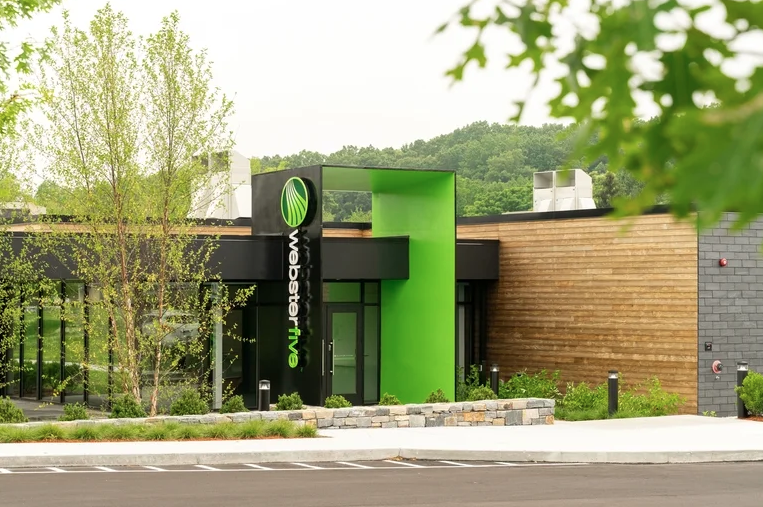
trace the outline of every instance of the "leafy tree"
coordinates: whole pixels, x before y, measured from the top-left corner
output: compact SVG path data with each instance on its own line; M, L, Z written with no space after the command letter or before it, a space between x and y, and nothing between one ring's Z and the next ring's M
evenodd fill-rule
M745 41L763 28L763 3L744 0L716 0L691 5L671 0L660 2L593 2L575 5L564 0L513 2L497 0L471 1L437 31L457 24L475 33L475 39L447 73L455 82L464 79L466 67L472 63L484 68L488 62L484 38L492 29L510 34L508 69L530 69L534 90L549 61L557 58L566 68L557 79L557 93L548 103L552 117L572 119L581 126L571 159L598 160L605 156L611 169L627 172L643 185L633 199L613 199L620 215L637 214L661 199L669 199L674 215L687 218L696 205L698 227L712 226L724 211L738 211L737 227L746 224L762 211L763 173L760 169L763 146L758 140L759 125L763 122L763 68L757 59L752 62L749 75L739 79L724 72L724 68L739 57L761 55L746 48ZM651 98L660 112L654 122L635 121L638 96ZM513 120L520 121L525 103L519 100ZM554 26L562 20L577 20L566 24L569 30L554 30Z
M9 81L14 73L21 74L27 74L31 71L30 63L35 53L41 52L44 48L37 47L29 41L24 41L17 52L12 53L9 49L7 43L0 43L0 98L0 136L9 135L14 128L17 117L30 106L29 94L30 90L27 86L12 92ZM61 0L4 0L0 5L0 30L16 27L19 21L33 18L34 14L48 11L58 4Z
M67 12L61 28L53 28L50 56L40 61L38 86L47 125L35 127L34 143L49 162L47 192L60 188L78 198L64 201L77 226L75 231L50 222L53 232L40 240L80 279L96 289L86 295L92 316L89 330L90 344L99 343L113 351L117 389L132 396L139 404L147 394L150 414L155 415L165 387L177 388L178 383L198 388L205 385L206 337L227 312L250 295L241 290L232 299L222 283L211 289L204 283L220 281L210 262L217 235L196 237L189 217L192 189L205 189L222 193L229 183L211 164L205 164L207 154L227 153L233 143L226 122L232 111L232 103L211 86L212 72L205 51L193 52L187 35L180 30L177 12L163 19L157 32L140 40L129 30L127 17L108 6L98 10L87 31L73 27ZM90 355L103 357L109 352L94 350ZM107 333L108 339L94 339Z

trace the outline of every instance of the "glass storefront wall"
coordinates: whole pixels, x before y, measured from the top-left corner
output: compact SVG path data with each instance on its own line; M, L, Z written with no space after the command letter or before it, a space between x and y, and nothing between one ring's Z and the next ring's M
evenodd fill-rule
M48 402L84 402L94 408L105 408L112 393L122 392L128 384L128 369L119 367L128 350L125 340L125 320L118 312L104 304L103 295L98 288L74 281L57 282L54 292L40 302L40 298L30 298L23 304L19 340L4 354L7 363L3 394ZM164 392L170 393L172 389L212 387L213 352L209 346L216 327L220 329L224 353L221 358L222 371L232 384L240 383L248 345L241 339L246 320L244 309L233 309L228 316L202 336L200 318L202 305L181 304L179 309L171 309L164 312L159 326L158 309L151 306L140 310L135 331L143 343L140 352L143 359L139 366L142 394L148 399L155 381L156 355L157 346L161 346L160 382ZM176 298L199 298L199 290L178 284L174 289Z

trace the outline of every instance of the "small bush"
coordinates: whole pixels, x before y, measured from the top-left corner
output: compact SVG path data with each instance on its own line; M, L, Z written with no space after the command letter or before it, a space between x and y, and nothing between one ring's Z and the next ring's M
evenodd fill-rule
M297 427L296 436L300 438L313 438L317 436L317 428L314 426L306 425Z
M243 396L237 395L231 397L223 403L220 412L221 414L232 413L237 413L248 412L243 400Z
M219 423L207 426L204 433L207 438L210 438L223 440L230 439L234 431L234 427L233 423Z
M276 405L276 410L282 411L287 410L301 410L303 407L303 402L297 391L289 395L279 395Z
M294 434L296 429L294 423L287 420L277 420L271 422L265 426L264 433L265 436L273 437L275 436L283 438L291 438Z
M58 441L66 439L66 432L62 427L51 424L46 424L32 429L33 439L37 441Z
M541 398L558 400L561 396L558 387L560 372L556 370L553 374L549 375L546 370L542 370L535 374L529 374L525 371L518 373L507 380L499 382L499 398L504 399L527 398Z
M86 426L70 427L54 424L48 424L33 428L22 428L10 426L0 426L0 443L6 443L70 441L137 441L186 440L209 438L224 440L239 439L250 439L274 436L285 438L303 437L308 438L317 436L317 431L314 427L300 426L291 421L281 420L270 422L258 420L245 423L220 423L212 425L192 425L173 422L152 425L136 424L113 425L109 424L95 424Z
M22 410L15 405L10 399L6 397L4 398L0 397L0 424L7 424L24 423L28 421Z
M471 365L470 372L462 381L461 377L463 374L463 368L457 368L457 375L456 398L457 402L467 401L469 398L472 390L480 386L479 379L479 367L476 365Z
M625 392L621 392L619 396L618 409L621 412L637 414L635 417L646 417L672 415L677 413L683 401L679 395L674 393L669 393L663 390L660 381L655 377L648 380L645 394L643 385L637 385Z
M754 371L750 371L745 379L741 387L737 386L735 388L746 408L752 415L763 415L763 375Z
M430 404L437 403L448 403L449 401L447 397L441 389L436 390L438 391L434 391L425 399L424 403Z
M85 403L74 403L72 404L65 404L63 407L63 414L57 419L60 421L65 421L88 420L89 416Z
M384 406L400 405L402 404L399 399L395 396L387 393L383 393L385 394L380 398L379 405Z
M170 407L170 415L174 416L195 415L203 415L209 413L209 404L203 399L198 391L194 389L187 389L182 392L180 396L173 401Z
M127 418L144 418L148 416L145 411L134 397L130 395L124 395L113 400L111 409L110 418L120 419Z
M105 440L118 441L130 441L141 440L145 438L146 426L139 424L130 424L118 425L107 424L98 426L101 433L101 438Z
M684 400L677 394L664 391L658 379L653 377L644 385L638 385L625 389L624 381L620 383L621 389L618 402L618 412L611 418L651 417L676 414ZM567 385L567 390L555 409L555 417L560 420L573 421L606 419L610 417L608 413L608 389L606 382L594 387L584 383Z
M559 406L569 411L583 410L582 411L594 409L598 407L607 407L608 393L606 384L601 384L593 389L587 383L583 382L578 384L571 383L567 384L567 389L565 394L559 402Z
M493 390L486 386L479 386L474 388L470 391L468 396L467 401L475 401L492 400L497 398L497 397Z
M178 426L177 430L173 432L173 436L178 440L196 440L202 437L203 433L200 425L192 424L182 424Z
M337 409L344 408L349 408L353 405L341 395L332 395L327 398L324 404L325 408Z
M265 427L265 423L260 420L253 420L236 426L233 433L236 439L253 439L260 438L264 435Z
M149 441L159 441L170 440L177 425L172 423L167 423L163 424L153 424L148 427L145 432L145 439Z
M76 427L72 433L73 440L90 441L97 441L101 439L102 435L94 425L89 426L80 426Z

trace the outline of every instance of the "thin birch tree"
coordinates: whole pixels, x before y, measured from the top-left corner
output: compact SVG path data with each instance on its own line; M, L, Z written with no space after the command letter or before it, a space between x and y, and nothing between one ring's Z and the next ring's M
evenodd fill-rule
M211 263L218 235L197 236L191 215L194 190L214 186L218 196L229 189L224 175L203 163L209 153L227 153L233 143L226 121L234 109L230 100L213 87L211 67L205 51L193 51L188 36L180 30L177 12L163 19L158 31L144 40L135 36L129 29L127 18L108 4L97 12L87 31L74 27L65 13L62 27L53 30L50 54L40 62L37 81L46 122L36 127L36 145L49 162L48 177L69 192L73 216L70 224L50 223L49 249L91 288L86 302L91 309L88 333L113 356L115 390L130 394L147 405L151 416L159 412L163 393L171 397L175 391L163 388L182 386L205 388L212 363L207 340L212 330L231 308L247 299L252 291L240 291L232 299ZM91 350L90 356L102 356L106 353Z

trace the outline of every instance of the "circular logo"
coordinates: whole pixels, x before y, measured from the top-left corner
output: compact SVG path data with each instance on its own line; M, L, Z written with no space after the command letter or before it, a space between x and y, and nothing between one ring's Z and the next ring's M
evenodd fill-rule
M289 227L294 228L298 227L305 221L308 212L309 196L308 190L304 181L298 177L292 177L286 183L283 188L281 198L281 210L282 216L285 222Z

